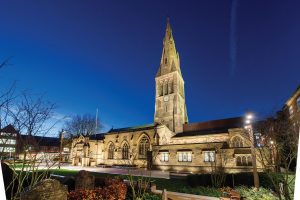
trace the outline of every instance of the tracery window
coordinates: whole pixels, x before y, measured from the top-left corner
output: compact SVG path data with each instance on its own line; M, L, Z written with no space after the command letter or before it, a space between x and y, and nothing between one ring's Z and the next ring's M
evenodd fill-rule
M150 143L148 138L147 136L143 136L141 140L140 139L139 148L139 158L145 159L147 156L147 151L148 151L150 147Z
M108 151L108 159L114 159L114 145L112 142L109 146Z
M125 143L122 148L122 159L128 159L129 158L128 154L129 156L129 147L127 143Z
M240 137L236 136L232 139L232 147L243 147L243 141Z
M236 166L252 166L252 158L249 154L249 156L244 155L246 156L238 156L236 159Z

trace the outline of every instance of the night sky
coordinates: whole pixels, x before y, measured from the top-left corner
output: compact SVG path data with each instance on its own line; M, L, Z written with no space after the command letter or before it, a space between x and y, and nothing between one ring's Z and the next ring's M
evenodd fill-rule
M206 1L123 1L69 0L27 1L0 0L0 60L12 56L11 65L2 69L0 75L0 90L2 91L16 80L18 90L27 90L46 95L47 99L57 104L56 117L87 113L95 114L97 107L105 130L114 128L153 123L155 86L154 78L159 67L167 16L169 16L177 49L180 55L182 72L185 83L186 101L189 121L194 122L239 116L250 110L254 111L257 117L266 117L281 108L300 83L300 1L264 1L260 0Z

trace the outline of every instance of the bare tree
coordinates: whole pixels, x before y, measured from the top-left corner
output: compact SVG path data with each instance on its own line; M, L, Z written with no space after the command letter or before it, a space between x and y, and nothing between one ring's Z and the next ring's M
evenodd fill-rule
M296 162L297 157L297 153L299 134L299 130L294 125L289 117L286 113L281 111L274 117L269 118L260 124L260 130L262 131L263 139L263 143L264 147L259 149L258 156L262 164L266 170L266 172L281 200L282 199L281 194L283 194L284 198L289 200L292 199L291 194L293 193L292 188L289 187L291 182L293 182L294 177L290 176L293 171L292 164Z
M228 158L224 149L221 148L223 147L217 144L213 143L209 145L214 152L215 153L209 154L208 155L208 160L210 161L211 167L211 180L213 187L218 188L222 187L224 185L226 177L225 169L224 166L226 165Z
M65 126L65 130L66 130L69 137L71 138L75 137L79 137L80 135L85 136L87 136L95 134L99 132L102 126L101 125L100 120L95 117L97 116L93 116L89 114L84 114L86 115L77 115L73 116L71 120L66 122Z
M36 183L46 178L50 168L56 164L55 155L45 154L40 154L36 153L39 149L39 141L33 136L40 136L39 138L43 139L43 137L48 135L57 122L50 122L53 115L53 112L56 106L52 103L45 100L43 96L38 96L36 97L27 93L22 93L17 100L15 100L14 106L9 111L9 119L17 130L22 133L19 138L19 145L18 154L22 155L21 166L17 164L16 160L10 165L15 173L9 188L16 192L11 194L11 199L19 199L22 192L24 192L25 186L25 182L27 182L26 187L30 188L36 185ZM42 167L44 171L38 171Z

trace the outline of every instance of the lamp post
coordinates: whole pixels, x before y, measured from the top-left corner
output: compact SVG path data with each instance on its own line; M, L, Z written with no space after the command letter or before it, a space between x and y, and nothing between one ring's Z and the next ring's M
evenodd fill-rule
M251 144L251 151L252 161L253 171L254 185L257 190L259 189L259 178L257 170L256 157L256 152L254 144L254 137L253 132L252 121L254 117L253 114L249 113L245 115L245 128L247 131L248 132Z

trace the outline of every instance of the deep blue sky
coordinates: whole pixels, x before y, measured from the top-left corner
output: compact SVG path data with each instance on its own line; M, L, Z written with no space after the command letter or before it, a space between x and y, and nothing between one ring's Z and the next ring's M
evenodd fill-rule
M47 98L58 105L57 116L89 113L94 114L99 107L99 115L106 128L139 125L153 122L155 85L154 78L159 66L166 23L166 17L170 16L176 46L181 58L181 68L185 83L187 109L190 122L195 122L243 115L248 110L253 110L260 116L266 116L281 108L285 102L299 84L300 65L300 1L271 1L253 0L219 1L109 1L78 1L70 0L27 1L0 0L0 60L13 55L12 65L1 70L0 78L1 90L17 79L19 90L29 89L37 93L46 93Z

